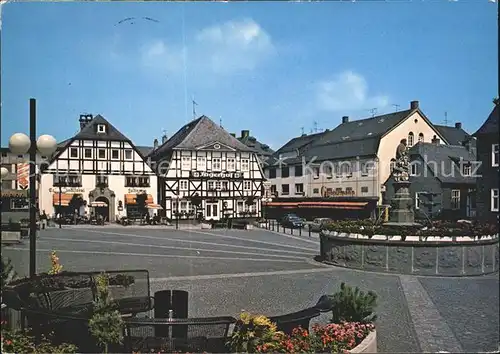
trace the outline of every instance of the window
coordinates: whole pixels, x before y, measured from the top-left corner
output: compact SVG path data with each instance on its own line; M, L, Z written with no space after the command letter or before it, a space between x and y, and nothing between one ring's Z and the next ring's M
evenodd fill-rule
M423 133L419 133L418 140L418 142L422 142L423 144L424 140L424 135Z
M188 210L190 214L194 214L195 210L195 208L193 204L192 203L188 203Z
M396 165L396 161L395 159L391 159L390 164L390 172L392 173L394 170Z
M270 190L271 194L275 195L277 192L277 190L276 185L271 185Z
M364 177L368 176L368 164L366 162L362 162L360 167L361 175L362 176L366 176Z
M208 181L207 184L207 189L210 190L214 190L215 186L214 188L214 181Z
M180 204L180 208L181 212L186 212L187 210L187 201L181 201Z
M500 211L499 210L499 189L497 188L493 188L495 189L491 189L491 211L496 212Z
M198 156L197 159L197 170L206 170L206 158L202 156Z
M119 150L117 149L112 149L111 154L111 158L115 160L119 159Z
M241 170L244 171L249 171L249 160L247 159L241 159ZM273 178L275 178L274 176Z
M229 182L227 181L222 181L222 189L225 190L229 190Z
M233 158L228 158L226 159L227 169L229 171L234 171L236 168L235 159Z
M346 194L349 195L353 194L353 190L352 187L346 187Z
M331 165L326 165L323 172L325 173L327 178L332 178L333 176L333 169Z
M300 195L304 193L304 191L303 184L301 183L297 183L299 184L295 184L295 194L300 194Z
M368 188L367 186L363 186L362 188L361 186L361 193L363 194L367 194L368 192Z
M108 177L106 176L98 176L100 175L96 176L96 186L99 187L104 187L108 185Z
M132 160L132 150L130 149L126 149L125 152L125 159L128 160Z
M411 163L410 166L411 167L410 172L410 176L416 176L418 172L417 163Z
M313 178L317 179L318 177L319 179L319 175L320 171L319 167L314 167L313 170Z
M460 190L452 190L451 193L452 193L451 198L451 208L455 210L458 209L460 209Z
M283 184L282 187L282 195L289 195L289 185L287 184Z
M70 157L73 158L77 158L78 156L78 149L76 148L70 148Z
M409 147L410 147L414 145L414 136L413 132L411 132L408 134L407 145Z
M351 167L349 163L342 163L341 165L341 169L342 175L350 176L351 174Z
M98 149L98 158L101 159L105 159L106 157L106 150L104 149Z
M314 188L313 190L313 194L319 194L319 188Z
M60 176L59 178L62 184L60 185L64 185L70 187L81 187L82 183L81 178L81 176L75 175L70 175L66 176Z
M221 190L222 186L222 185L221 181L215 181L215 189L217 190Z
M138 183L138 178L134 176L127 176L125 180L125 187L137 187Z
M281 176L282 178L286 178L290 176L290 174L289 167L282 167L281 170Z
M97 132L100 133L105 133L106 131L106 126L103 124L98 124L97 128Z
M269 178L276 178L276 169L274 168L270 168L269 171Z
M302 165L297 165L299 166L295 166L295 171L294 175L297 177L301 177L303 174L303 170Z
M180 190L188 190L188 181L186 180L181 180L180 183Z
M141 187L150 187L150 181L149 177L141 176L143 177L138 177L138 186Z
M92 149L90 148L85 148L84 151L84 157L87 158L92 158Z
M499 166L499 144L492 144L492 166L497 167L495 166Z
M182 162L181 169L184 170L191 170L191 157L189 156L182 156Z
M15 198L11 200L11 208L12 210L29 209L29 203L28 199L22 198Z
M244 183L244 190L251 190L251 181L245 180Z
M469 164L463 164L462 167L462 172L463 176L470 176L471 174L471 165Z
M212 170L219 171L221 170L221 159L219 158L212 158Z
M243 201L238 201L237 204L237 212L239 213L244 211L245 210L244 203Z
M419 192L416 192L415 195L415 209L420 209L420 203Z

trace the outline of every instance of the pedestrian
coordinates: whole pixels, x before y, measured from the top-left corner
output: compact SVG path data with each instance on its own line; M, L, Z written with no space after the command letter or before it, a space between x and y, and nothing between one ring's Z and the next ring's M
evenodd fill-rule
M48 221L48 217L44 209L41 215L40 214L41 229L46 229Z

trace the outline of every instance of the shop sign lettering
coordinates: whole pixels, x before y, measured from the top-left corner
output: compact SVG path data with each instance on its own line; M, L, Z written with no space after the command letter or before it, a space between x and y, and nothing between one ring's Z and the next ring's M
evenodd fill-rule
M191 171L190 175L191 175L192 178L203 178L224 179L238 179L242 178L242 173L238 172L209 172L195 171Z
M49 188L49 192L52 193L59 193L60 190L62 192L60 193L71 194L80 194L85 193L85 188L71 187L62 187L59 191L59 188Z
M128 191L129 194L143 194L147 193L145 189L139 189L133 188L129 188Z

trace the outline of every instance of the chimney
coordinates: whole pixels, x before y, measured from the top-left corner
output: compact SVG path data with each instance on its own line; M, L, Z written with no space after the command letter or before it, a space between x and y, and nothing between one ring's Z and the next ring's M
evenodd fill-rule
M235 138L236 138L236 134L234 133L230 133L230 135Z
M432 143L436 145L440 145L440 139L436 137L436 136L435 134L431 141Z
M247 138L249 135L250 131L248 130L242 130L241 133L241 138Z
M410 103L410 107L413 111L413 109L418 109L419 107L419 101L411 101Z
M458 129L462 129L462 123L460 122L456 122L455 124L455 128Z
M168 139L167 135L165 133L162 137L162 144L164 144Z
M342 123L348 123L349 121L349 117L347 116L343 116L342 119Z
M91 122L93 118L92 114L81 114L79 120L80 126L80 130L82 130Z
M158 143L159 145L158 139L154 139L153 148L154 150L158 148Z

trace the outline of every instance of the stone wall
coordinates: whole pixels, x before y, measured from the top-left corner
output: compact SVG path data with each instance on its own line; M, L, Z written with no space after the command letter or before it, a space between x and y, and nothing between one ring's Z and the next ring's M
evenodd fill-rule
M320 246L321 260L326 263L349 268L381 272L420 275L461 276L482 275L497 272L499 268L499 237L482 240L444 242L436 241L421 241L379 240L321 234L320 236Z

